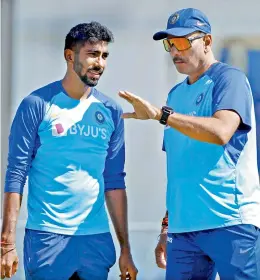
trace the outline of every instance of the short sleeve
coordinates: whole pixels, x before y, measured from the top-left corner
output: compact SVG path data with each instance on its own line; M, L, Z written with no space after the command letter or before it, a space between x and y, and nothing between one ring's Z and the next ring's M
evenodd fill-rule
M240 71L236 69L228 69L219 76L216 81L214 87L213 91L212 110L213 114L220 110L233 110L239 115L241 119L241 123L239 127L240 130L250 130L252 123L251 117L252 107L253 106L251 89L248 81L245 75Z

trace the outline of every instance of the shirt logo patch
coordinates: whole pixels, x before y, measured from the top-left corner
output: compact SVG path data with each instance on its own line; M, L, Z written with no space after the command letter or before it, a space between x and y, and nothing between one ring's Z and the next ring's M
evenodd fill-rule
M179 14L174 14L170 20L170 24L175 24L179 18Z
M59 123L55 125L57 134L60 134L64 132L64 128L63 128L62 124Z
M203 99L204 95L204 93L202 93L197 97L196 101L196 105L199 105Z
M95 114L96 119L98 123L103 124L105 120L105 118L103 114L99 111L98 110Z

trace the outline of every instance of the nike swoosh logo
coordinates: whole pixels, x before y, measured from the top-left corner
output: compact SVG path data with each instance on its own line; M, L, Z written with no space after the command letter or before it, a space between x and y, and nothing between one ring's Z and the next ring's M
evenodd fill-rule
M240 249L240 253L243 254L248 252L251 248L247 248L247 249L242 250L244 249Z
M207 24L205 23L203 23L199 21L197 21L197 25L199 26L203 26Z

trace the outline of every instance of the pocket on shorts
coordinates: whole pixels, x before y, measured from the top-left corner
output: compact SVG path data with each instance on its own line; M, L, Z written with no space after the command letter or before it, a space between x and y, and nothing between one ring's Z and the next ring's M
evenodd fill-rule
M62 242L63 236L58 234L27 229L25 230L24 247L24 260L25 268L30 275L34 275L38 271L42 269L47 259L50 264L53 254L56 249L56 245Z
M260 233L259 228L255 227L254 225L248 224L242 224L244 225L239 225L232 227L237 230L237 236L242 236L239 238L234 240L233 243L233 255L231 259L231 264L238 267L243 268L247 263L251 256L255 254L255 245L258 239Z
M105 262L107 264L108 268L110 268L115 264L116 260L116 252L114 244L112 237L110 233L103 233L105 234L100 234L100 235L97 241L97 244L96 244L99 251L99 253L102 257L102 258Z

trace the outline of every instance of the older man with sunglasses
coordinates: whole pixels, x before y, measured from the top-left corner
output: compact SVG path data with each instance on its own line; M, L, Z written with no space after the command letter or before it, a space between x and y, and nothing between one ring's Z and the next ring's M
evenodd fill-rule
M158 267L164 267L167 259L166 280L214 279L216 270L222 280L255 280L260 278L260 191L256 155L256 128L252 93L246 76L239 70L216 60L212 51L211 26L206 16L200 10L189 8L178 11L169 17L166 30L158 32L153 36L154 40L163 40L164 47L170 54L174 64L179 72L187 75L186 79L171 90L168 96L167 104L160 109L140 97L122 90L119 95L133 105L134 113L124 113L122 117L145 120L150 119L157 121L164 126L164 135L163 148L167 156L167 203L168 217L163 219L161 236L156 251L156 259ZM167 256L164 258L166 239L167 241Z

